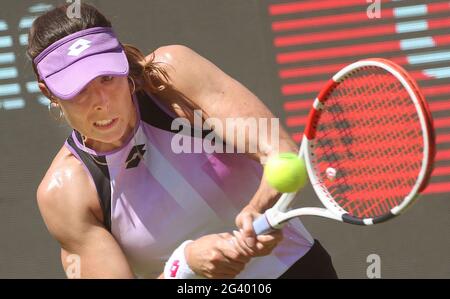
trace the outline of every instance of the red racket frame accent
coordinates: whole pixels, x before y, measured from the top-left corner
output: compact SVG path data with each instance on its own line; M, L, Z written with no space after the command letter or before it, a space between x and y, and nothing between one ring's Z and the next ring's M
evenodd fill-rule
M304 134L305 134L309 141L315 138L316 129L314 125L316 123L316 119L320 116L321 110L314 107L310 110L307 123ZM334 81L333 79L330 79L319 94L317 98L315 104L318 100L321 104L325 102L328 96L339 83Z

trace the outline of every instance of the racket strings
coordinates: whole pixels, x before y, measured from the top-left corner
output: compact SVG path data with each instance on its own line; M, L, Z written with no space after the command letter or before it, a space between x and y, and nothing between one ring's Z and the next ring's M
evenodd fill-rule
M391 198L387 198L386 203L376 198L370 198L366 201L362 201L357 208L361 209L361 207L367 208L359 212L360 214L365 215L368 210L373 209L377 213L384 213L380 209L380 205L388 203L392 206L396 204ZM389 165L394 166L391 168L396 168L395 161L391 160L398 157L394 157L391 151L392 146L385 142L384 145L387 154L381 166L377 165L365 165L362 167L371 167L369 168L377 167L377 172L387 173L391 171ZM384 107L382 106L386 103L381 103L382 105L376 105L379 107L375 107L381 112L387 111L390 112L395 112L394 114L390 113L382 116L385 118L390 118L392 122L397 123L397 129L399 125L403 123L397 119L398 114L393 108L391 104L393 102L388 102L389 104ZM366 129L367 124L375 123L378 131L370 137L383 136L382 131L386 129L382 127L383 125L380 119L374 121L373 117L367 117L362 125L360 122L359 124L360 128ZM378 84L376 87L371 89L378 94L380 93L382 88L387 92L390 92L394 98L394 100L398 100L395 94L396 88L395 84L390 83L383 86ZM353 149L359 153L363 153L367 156L372 157L376 156L380 156L380 147L367 147L368 150L364 152L357 148ZM356 185L357 189L364 189L362 190L355 190L358 191L367 192L367 189L371 187L371 185L366 183L362 184ZM395 188L397 183L399 186L402 182L395 178L397 182L396 184L386 180L384 185L385 185L390 189ZM385 191L386 188L382 188L383 186L372 184L376 189L378 193ZM354 195L360 198L365 194L359 194L355 192ZM369 88L371 87L370 84L376 80L369 80ZM386 78L384 76L381 80L386 83ZM368 139L367 138L363 141L367 144ZM355 122L354 122L356 126L359 123ZM371 150L376 149L375 153ZM380 110L379 108L384 108L384 110ZM379 117L380 113L375 116ZM369 171L369 175L373 173ZM359 82L362 79L358 78ZM377 73L376 77L379 77ZM376 78L379 80L381 78Z
M422 133L416 109L408 93L403 86L395 77L383 70L373 67L361 69L345 79L329 94L322 113L318 119L316 137L312 145L313 161L319 180L324 184L335 201L350 214L362 218L374 217L383 215L402 202L417 180L423 154ZM327 174L329 168L336 170L335 177L330 178Z
M390 145L385 143L384 147L385 146L388 150L387 151L388 155L385 157L390 158L391 158L385 165L389 166L393 164L392 158L394 158L391 152L390 151L391 147ZM390 85L384 86L384 90L385 90L392 93L395 89L395 85L391 83ZM388 113L387 117L391 117L393 122L397 124L397 128L400 123L396 118L397 118L397 113L394 114L390 116ZM390 188L396 187L391 184L391 182L386 181L386 185ZM388 172L389 168L385 166L384 165L382 171L384 172ZM378 207L378 206L373 205L376 203L374 203L370 206L374 209ZM384 109L386 110L381 110L384 111L394 111L396 110ZM374 90L377 92L380 92L380 88L378 88ZM378 129L382 129L378 121ZM368 124L372 122L372 119L369 118ZM380 186L377 187L379 188L377 188L379 192L380 192L384 190L380 190ZM392 108L391 105L387 105L389 106L384 108ZM367 154L373 156L372 153L368 152ZM384 136L378 134L374 136ZM363 185L365 187L369 187L371 186ZM385 78L383 78L383 82L385 82ZM400 184L402 183L398 183L396 184ZM374 81L369 81L372 82ZM391 103L393 102L388 102ZM391 203L392 205L392 200ZM364 215L364 210L363 213Z

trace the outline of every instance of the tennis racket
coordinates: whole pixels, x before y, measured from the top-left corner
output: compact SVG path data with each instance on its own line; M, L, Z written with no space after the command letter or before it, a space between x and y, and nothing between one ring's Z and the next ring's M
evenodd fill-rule
M253 222L256 234L264 234L274 229L278 229L291 218L308 215L324 217L352 224L369 225L380 223L399 215L409 206L426 187L432 171L435 154L435 137L432 118L429 108L415 81L404 69L389 60L375 58L358 61L347 66L334 75L317 97L309 114L300 149L299 156L304 160L310 181L324 208L308 207L293 209L288 209L297 192L283 194L275 205Z

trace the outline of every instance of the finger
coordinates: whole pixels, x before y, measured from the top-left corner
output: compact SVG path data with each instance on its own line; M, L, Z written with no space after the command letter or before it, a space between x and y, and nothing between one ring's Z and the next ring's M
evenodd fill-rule
M246 248L246 250L251 250L252 257L261 256L267 255L271 253L271 252L283 237L282 231L276 231L266 235L261 235L257 236L257 242L256 242L254 247L250 249L244 245L241 244L242 247ZM238 240L243 238L241 233L240 239L239 237L240 236L235 234L238 238Z
M247 263L243 262L237 261L227 257L228 256L224 255L223 256L220 261L213 262L212 265L214 265L213 269L210 269L211 273L215 275L218 274L235 275L239 274L244 268L246 264Z
M277 239L275 238L277 237L270 235L258 235L256 239L257 239L257 242L266 243L272 242Z
M277 233L272 233L268 235L262 235L257 237L256 250L259 255L265 255L270 254L274 248L278 245L283 238L283 233L282 235L281 231Z
M249 247L251 247L255 246L256 240L255 236L256 237L253 227L253 219L249 214L243 217L243 224L242 231L245 238L245 241Z
M236 235L237 231L233 231L234 235L230 240L233 244L235 250L239 253L240 257L240 260L247 262L248 262L251 257L251 253L247 251L247 247L244 242L242 242L241 238ZM243 247L244 245L245 247L245 248Z
M244 264L248 262L251 256L243 249L239 243L239 242L235 236L232 237L226 241L227 245L223 246L221 249L225 257L229 259L231 262L234 261Z
M244 239L242 232L234 231L233 232L235 239L240 249L244 250L246 256L252 257L256 255L255 254L254 250L247 245Z
M264 256L271 254L271 253L275 247L274 245L268 245L260 243L258 243L255 245L256 251L255 257L259 257Z
M282 240L283 236L283 235L281 231L279 232L274 232L269 234L263 235L258 235L256 238L258 242L260 242L264 243L278 241Z
M245 267L245 263L241 263L233 261L228 258L220 251L220 255L216 256L213 260L203 265L202 270L203 275L207 277L216 277L219 275L236 275L241 272L244 267Z
M219 247L218 248L221 252L224 256L225 255L231 259L235 259L244 263L248 262L249 258L250 258L249 253L246 252L239 243L236 237L237 236L232 235L229 233L223 233L218 235L222 238L222 241L218 243Z

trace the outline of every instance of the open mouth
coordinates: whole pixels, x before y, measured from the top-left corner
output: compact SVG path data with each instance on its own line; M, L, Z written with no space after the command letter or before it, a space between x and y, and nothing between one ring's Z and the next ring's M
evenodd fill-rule
M117 122L118 118L113 118L115 119L103 120L102 120L94 122L94 126L97 128L102 129L108 129L114 126Z

